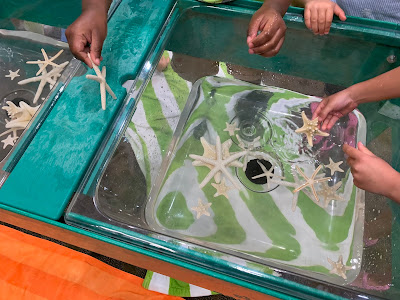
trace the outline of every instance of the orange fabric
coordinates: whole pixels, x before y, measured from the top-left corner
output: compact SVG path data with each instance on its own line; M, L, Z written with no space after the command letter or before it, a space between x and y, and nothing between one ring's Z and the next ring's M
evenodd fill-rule
M5 226L0 226L0 299L17 299L42 300L55 299L60 300L67 299L104 300L102 299L115 300L131 299L138 300L146 299L153 300L175 300L183 298L170 296L147 290L142 287L143 279L114 268L89 256L43 239L37 238Z

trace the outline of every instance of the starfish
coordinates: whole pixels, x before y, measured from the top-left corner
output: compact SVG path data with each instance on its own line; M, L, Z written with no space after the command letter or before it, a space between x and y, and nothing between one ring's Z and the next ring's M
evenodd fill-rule
M299 186L294 190L293 189L293 193L296 193L305 188L308 186L311 190L317 202L319 202L319 199L316 192L314 184L319 183L327 181L331 179L331 177L327 177L315 179L315 178L322 167L322 165L318 166L318 167L314 172L311 177L307 177L300 168L296 165L296 169L299 174L306 180L306 182Z
M342 184L342 182L340 181L333 186L332 187L330 186L325 182L321 183L321 185L322 189L317 192L324 198L324 207L326 208L330 202L331 201L333 200L342 201L344 200L341 196L337 194L337 190L339 189Z
M106 90L111 95L113 99L117 98L114 93L106 82L106 68L104 65L101 72L97 65L93 62L91 58L90 53L88 53L88 56L91 62L92 62L93 68L97 76L91 75L86 75L86 78L89 79L96 81L100 84L100 88L101 98L102 109L105 110L106 108Z
M198 219L203 215L210 216L210 214L208 210L212 204L213 203L209 203L203 204L201 199L199 197L198 202L198 206L194 207L193 207L190 209L197 212L196 219Z
M227 167L241 167L244 165L238 161L236 161L246 153L244 151L230 155L229 150L232 144L231 140L226 141L221 145L220 137L217 136L215 146L208 145L204 138L202 142L204 149L204 155L202 156L191 154L188 156L193 159L194 159L193 166L205 166L211 169L208 174L204 179L200 185L200 188L202 188L215 176L216 183L220 183L220 173L223 173L236 188L240 189L239 185L228 171ZM215 153L210 152L215 148ZM207 144L206 148L203 144Z
M302 112L303 126L295 131L297 133L305 133L307 137L308 143L311 146L313 146L313 141L312 139L314 135L327 136L330 134L319 130L318 127L318 117L313 120L308 119L303 110Z
M278 176L273 173L274 169L274 166L271 165L271 167L268 171L267 169L263 164L258 161L257 162L258 164L261 168L263 172L264 173L252 177L252 179L256 179L264 177L268 178L267 179L267 186L269 190L270 186L271 179L276 178L282 179L282 180L286 178L279 176Z
M223 131L229 132L229 135L232 136L233 136L235 131L239 130L239 128L237 128L237 125L236 120L234 123L230 124L226 122L226 127Z
M55 76L59 75L65 67L69 62L64 62L58 67L53 69L49 72L46 71L46 69L43 70L42 75L36 77L28 78L17 83L20 85L22 85L33 82L40 82L36 93L34 98L33 103L36 103L40 96L46 83L48 83L51 85L56 85L56 81L52 78Z
M336 163L330 158L329 157L329 162L331 162L327 165L325 165L325 167L330 169L331 171L331 175L333 175L336 171L340 172L344 172L344 170L343 170L339 167L343 162L344 161L340 161Z
M56 58L60 56L63 51L64 50L61 50L54 56L50 59L44 49L42 47L41 51L43 55L44 59L44 61L39 61L41 60L35 61L29 61L25 63L30 64L38 64L40 68L36 75L37 76L45 70L48 65L52 65L53 67L58 68L62 66L53 62Z
M220 184L215 183L211 183L211 184L216 190L216 194L215 192L214 197L217 197L222 195L229 199L229 198L227 194L228 191L234 189L234 188L227 186L226 185L225 178L223 178Z
M20 107L16 107L11 106L13 111L12 117L11 121L7 123L5 127L10 129L15 128L25 128L29 123L30 122L37 111L39 107L40 106L32 107L30 106L26 103L22 101L19 103ZM8 107L3 107L3 109L7 108ZM7 104L9 104L10 105L8 100Z
M5 139L0 142L4 143L3 149L4 149L8 146L9 146L13 147L15 142L15 138L11 135L10 135Z
M17 71L13 71L9 70L9 74L4 76L7 77L11 79L12 80L16 79L14 78L21 76L18 74L20 70L19 68Z
M341 254L337 262L332 261L330 258L327 258L328 262L331 264L332 268L329 273L331 274L335 274L340 276L344 279L346 280L347 279L346 272L348 270L354 269L352 267L344 265L343 262L343 258Z

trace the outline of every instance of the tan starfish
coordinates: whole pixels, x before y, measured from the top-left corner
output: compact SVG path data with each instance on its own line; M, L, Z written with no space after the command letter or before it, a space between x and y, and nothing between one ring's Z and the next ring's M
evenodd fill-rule
M324 136L329 136L329 133L324 132L319 130L318 127L318 117L313 120L308 119L304 111L302 111L303 126L295 131L297 133L302 133L306 134L309 146L313 146L313 136L317 135Z
M230 136L233 136L235 131L239 130L239 128L237 128L237 124L236 121L231 124L230 124L226 122L226 128L222 131L224 131L228 132Z
M201 199L199 197L198 201L198 205L195 207L193 207L190 209L197 212L196 219L198 219L203 215L210 216L210 214L208 210L212 204L213 203L209 203L203 204Z
M312 177L307 177L300 168L296 165L296 169L299 174L306 180L306 182L299 186L294 190L293 189L293 193L296 193L303 189L309 186L314 196L316 201L319 202L319 199L316 192L314 184L319 183L327 181L331 179L331 177L317 178L316 180L316 177L318 173L322 167L322 165L318 166L318 167L311 176Z
M13 147L16 139L10 134L7 138L1 141L4 145L3 144L3 149L4 149L8 146L9 146Z
M264 177L266 177L267 181L267 188L269 189L270 187L271 179L279 178L280 179L285 179L284 177L278 176L274 174L274 167L272 164L271 167L268 171L267 168L263 165L265 164L259 163L261 162L257 160L258 165L259 165L263 172L263 173L260 174L253 177L252 178L252 179L256 179Z
M318 191L318 194L323 197L324 201L324 207L326 208L330 202L330 201L334 200L341 201L345 200L341 196L337 194L337 190L339 189L342 184L342 182L340 181L333 186L329 186L326 182L322 182L321 185L321 190Z
M5 75L5 77L9 78L13 81L15 78L20 76L19 73L20 69L19 69L15 71L13 71L9 70L9 74Z
M42 75L35 77L29 78L18 82L19 85L22 85L33 82L40 82L37 91L33 100L33 103L36 103L40 96L43 90L44 86L48 83L53 86L57 83L56 82L53 78L62 72L65 67L69 62L65 62L48 72L44 69L43 68Z
M43 55L44 59L44 61L39 61L41 60L35 61L29 61L25 63L30 64L37 64L40 66L39 70L36 74L36 76L37 76L45 70L48 65L51 65L56 68L62 66L55 63L54 64L54 60L60 56L63 51L64 50L61 50L55 55L51 58L50 59L44 49L42 47L41 51Z
M335 274L342 277L342 278L346 280L347 279L346 272L347 271L353 269L352 267L344 265L343 262L343 258L341 254L337 262L332 261L330 258L327 258L328 262L332 265L332 271L331 269L329 273L331 274Z
M223 178L220 184L215 183L211 183L211 184L216 190L216 194L215 192L214 197L223 196L224 196L228 199L229 199L227 193L229 191L234 189L235 188L226 185L225 178Z
M93 62L91 58L90 53L88 53L88 56L91 62L92 62L93 68L96 74L96 76L92 75L86 75L86 78L89 79L96 81L100 84L100 89L101 99L102 109L105 110L106 108L106 91L110 94L113 99L114 99L118 98L116 96L109 86L106 81L106 68L104 65L101 72L97 65Z
M344 162L342 161L336 162L336 163L330 158L329 157L329 162L331 162L327 165L325 165L325 167L330 169L331 171L331 175L333 175L336 171L339 172L344 172L344 170L342 170L339 166Z
M221 178L221 173L223 173L230 182L238 189L240 189L240 186L232 176L227 168L230 167L241 167L244 165L238 161L236 161L246 153L244 151L230 155L229 150L232 144L231 140L226 141L221 145L220 137L217 135L216 141L216 145L214 146L209 145L205 147L204 146L205 139L202 143L205 150L203 156L191 154L188 156L194 160L193 166L205 166L211 169L208 174L200 184L200 188L203 188L214 176L217 183L219 183ZM215 155L211 158L211 151L215 146Z

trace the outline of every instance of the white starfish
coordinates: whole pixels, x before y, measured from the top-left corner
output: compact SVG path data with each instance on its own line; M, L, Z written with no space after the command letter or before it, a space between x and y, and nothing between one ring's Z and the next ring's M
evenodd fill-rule
M229 199L227 193L229 191L235 188L228 186L226 186L225 178L223 178L220 184L215 183L211 183L211 184L216 190L216 194L215 192L214 197L223 196L224 196L228 199Z
M335 175L333 174L337 171L338 172L344 172L344 170L343 170L339 167L343 162L344 161L340 161L336 163L330 158L329 157L329 162L331 162L327 165L325 165L325 167L330 169L331 171L331 175Z
M12 80L16 79L14 78L21 76L18 74L20 70L19 68L17 71L13 71L9 70L9 74L4 76L7 77L11 79Z
M64 62L58 67L53 69L49 72L47 72L44 68L42 75L36 77L28 78L17 83L20 85L22 85L33 82L40 82L36 93L34 98L33 103L36 103L40 96L46 83L48 83L51 85L56 85L56 81L52 77L56 76L62 72L62 71L68 63L69 62Z
M273 177L270 181L272 182L270 183L274 183L287 187L296 188L300 184L299 181L297 174L293 174L293 175L295 182L291 182L280 180L275 180ZM295 210L297 206L298 198L298 193L293 193L292 204L292 211L296 211Z
M55 59L60 56L63 51L64 50L61 50L55 55L50 59L44 49L42 47L41 51L43 55L44 59L44 61L39 61L41 60L35 61L29 61L25 63L30 64L38 64L39 66L39 70L36 74L36 76L37 76L45 70L48 65L52 65L53 67L58 68L62 66L55 63L54 62Z
M327 258L328 262L331 264L332 268L329 273L331 274L335 274L340 276L344 279L346 280L347 279L346 272L348 270L354 269L352 267L344 265L343 262L343 258L341 254L337 262L332 261L330 258Z
M213 203L209 203L203 204L201 199L199 197L198 202L198 206L194 207L193 207L190 209L197 212L196 219L198 219L203 215L210 216L210 214L208 210L212 204Z
M96 81L100 84L100 88L101 98L102 109L105 110L106 108L106 90L111 95L113 99L117 98L114 93L106 82L106 68L104 65L101 72L97 65L93 62L91 58L90 53L88 53L88 56L91 62L92 62L93 68L97 76L91 75L86 75L86 78L89 79Z
M282 179L282 180L286 178L279 176L278 176L274 174L274 167L272 164L271 167L268 171L267 169L263 164L258 161L257 162L258 164L261 168L263 172L263 173L260 174L253 177L252 178L252 179L256 179L264 177L266 177L267 181L267 186L269 190L270 187L271 179L276 178Z
M15 138L11 135L10 135L5 139L0 142L4 143L3 149L4 149L8 146L9 146L13 147L15 142Z
M239 130L239 128L237 128L237 124L236 121L231 124L230 124L226 122L226 127L223 131L229 132L229 135L232 136L234 135L235 131Z
M13 127L5 131L0 134L0 137L6 135L10 133L12 133L14 140L18 139L17 131L19 130L23 130L25 128L19 127ZM11 122L6 119L5 121L6 123L6 129L8 124L9 123Z
M293 189L293 193L296 193L303 189L309 186L314 196L316 201L319 202L319 199L316 192L314 184L319 183L327 181L331 179L331 177L317 178L318 179L315 178L322 167L322 165L318 166L318 167L314 172L311 177L307 177L300 168L296 165L296 169L299 174L306 180L306 182L299 186L294 190Z
M20 107L15 106L11 106L11 111L13 112L11 121L7 123L5 127L10 129L15 128L25 128L29 123L30 122L37 111L39 107L40 106L32 107L30 106L26 103L22 101L19 104ZM10 105L10 103L8 100L7 104ZM3 109L7 108L8 107L3 107Z
M329 186L326 182L322 182L321 184L321 188L318 192L319 195L323 197L324 201L324 207L326 208L330 202L330 201L334 200L341 201L345 200L341 196L337 194L337 190L339 189L342 184L342 182L340 181L333 186Z
M295 131L297 133L302 133L306 134L309 146L313 146L313 140L312 140L314 135L327 136L330 134L319 130L318 127L318 117L313 120L308 119L304 111L302 111L303 126Z
M245 154L245 151L237 153L231 154L229 153L229 149L233 142L230 140L225 141L223 145L221 145L220 137L218 135L216 139L215 151L215 155L211 156L210 150L213 150L213 146L208 146L204 147L204 143L208 143L203 139L202 143L205 150L203 156L196 155L192 154L188 156L194 160L193 165L196 166L206 166L211 169L208 174L204 179L200 185L200 188L202 188L215 176L216 183L220 183L220 173L223 173L232 184L238 189L240 189L240 186L235 180L230 173L227 168L231 166L234 167L241 167L244 165L237 160Z

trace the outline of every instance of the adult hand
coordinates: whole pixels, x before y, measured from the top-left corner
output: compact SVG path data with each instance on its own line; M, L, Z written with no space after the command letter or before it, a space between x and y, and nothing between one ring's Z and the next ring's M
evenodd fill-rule
M71 51L75 57L84 62L91 68L92 64L86 53L90 53L92 60L96 65L100 65L102 59L101 54L103 44L107 34L107 14L102 10L90 9L83 12L79 18L67 28L66 35L69 45Z
M337 15L340 19L345 22L346 18L344 11L335 3L330 0L307 0L305 4L304 16L305 22L306 27L314 32L314 34L324 35L329 33L333 18L333 14Z
M335 94L323 99L319 104L313 114L312 119L318 118L320 123L322 121L321 130L330 130L339 118L340 118L354 110L358 105L355 99L352 97L350 89L346 89Z
M351 169L353 176L355 185L360 188L370 192L383 195L398 202L400 197L400 174L387 163L375 155L370 151L360 142L358 144L358 149L352 147L348 145L343 145L343 150L348 156L347 162Z
M285 38L286 26L280 13L275 9L269 6L264 3L264 4L253 16L249 24L247 42L250 54L258 54L265 57L271 57L277 54L282 46Z

